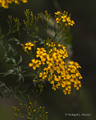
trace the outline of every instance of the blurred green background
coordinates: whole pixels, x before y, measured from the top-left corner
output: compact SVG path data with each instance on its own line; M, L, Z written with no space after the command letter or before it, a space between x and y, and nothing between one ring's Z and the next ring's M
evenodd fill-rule
M71 13L72 18L75 22L75 25L71 28L72 38L72 47L73 53L72 60L76 61L83 67L80 71L83 77L82 84L82 86L79 92L74 91L73 94L65 96L62 92L63 91L52 91L50 85L47 86L42 94L39 98L38 100L38 104L43 105L44 105L49 114L49 120L96 120L96 102L95 104L96 98L96 45L96 0L56 0L28 0L30 1L26 4L16 5L11 5L9 9L1 9L0 7L0 27L2 28L3 32L6 32L8 27L7 22L7 16L10 15L17 16L20 20L24 19L24 16L23 12L25 9L29 9L33 11L34 14L41 13L39 12L43 12L46 10L53 15L56 10L60 9L63 11L65 10ZM13 113L11 109L12 104L14 104L14 101L10 100L2 99L0 97L0 120L15 120L13 116ZM66 118L65 113L80 113L91 114L91 116L89 117L67 117ZM2 63L3 59L4 51L2 47L0 45L0 63ZM0 72L2 72L2 70L6 70L9 66L6 64L0 64ZM0 75L0 79L2 79L1 77Z

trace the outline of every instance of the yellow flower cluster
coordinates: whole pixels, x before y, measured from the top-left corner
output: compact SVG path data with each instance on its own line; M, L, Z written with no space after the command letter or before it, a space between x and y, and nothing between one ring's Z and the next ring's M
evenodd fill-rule
M47 79L52 85L52 89L56 90L57 89L62 89L65 95L66 93L70 94L71 92L71 87L73 83L74 88L75 87L78 91L80 86L81 88L81 81L78 80L83 78L82 77L80 73L79 72L78 68L81 68L79 64L77 62L69 61L68 66L65 61L64 61L67 56L68 58L68 55L66 49L63 45L59 44L58 43L57 45L53 42L48 43L47 41L45 48L37 48L36 54L37 52L36 56L39 60L32 59L32 63L29 63L29 67L33 67L33 70L36 70L37 66L39 68L41 64L42 69L40 73L39 72L39 77L41 81L45 81Z
M61 22L65 23L65 26L73 26L75 23L73 20L72 21L70 15L68 15L68 12L64 11L62 14L60 11L56 11L58 12L55 12L56 21L57 23L61 23Z
M9 7L9 4L16 3L14 4L19 4L20 2L27 3L27 0L0 0L0 7L7 8Z

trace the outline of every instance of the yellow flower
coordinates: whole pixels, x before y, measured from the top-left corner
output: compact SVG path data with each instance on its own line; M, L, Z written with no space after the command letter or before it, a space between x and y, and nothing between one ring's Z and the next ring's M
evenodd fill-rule
M48 77L48 78L49 83L52 79L54 77L50 74Z
M63 47L63 45L59 44L58 43L58 47Z
M56 68L58 75L59 73L64 74L65 69L63 65L59 66L57 66Z
M73 61L69 61L69 65L70 64L76 67L77 68L81 68L81 67L78 63Z
M28 53L28 52L23 44L21 44L21 45L26 53Z
M77 68L76 67L72 65L68 65L69 68L68 69L69 72L74 73L75 73Z
M78 80L74 82L74 88L75 86L78 91L80 86L81 88L81 81L78 81Z
M70 73L69 75L68 73L65 78L68 82L69 79L70 82L71 77Z
M75 23L72 19L71 24L72 27Z
M38 58L38 57L42 56L43 52L41 52L37 51L37 53L36 57Z
M64 80L60 77L62 76L57 76L59 77L55 80L59 83L55 84L58 86L62 86L62 88L65 87Z
M78 78L75 74L71 74L71 76L73 80L73 81L77 81L78 79Z
M47 41L46 45L48 46L49 44Z
M66 91L69 91L67 90L71 89L71 82L69 81L64 81L64 85L66 86L64 86Z
M80 73L78 72L77 71L76 76L80 78L78 79L82 79L82 77Z
M68 16L64 15L62 17L61 15L62 21L62 22L66 22L67 17Z
M71 93L71 89L66 90L64 89L63 91L66 96L67 92L69 95Z
M47 59L46 63L48 64L52 63L50 64L54 64L54 62L53 58L52 58L48 56L47 55Z
M56 88L56 87L53 83L52 90L53 88L55 92Z
M35 45L30 42L29 42L25 44L25 49L31 50L31 47Z
M33 111L34 112L36 112L35 108Z
M53 53L52 56L53 54L53 59L56 60L60 58L62 56L58 53Z
M20 0L24 3L27 3L29 1L25 0Z
M67 17L66 21L67 19L67 22L71 22L70 17Z
M42 64L46 64L44 63L47 57L46 50L43 48L37 48L36 54L37 53L36 57L40 57L41 61Z
M60 13L62 12L59 11L55 12L55 15L60 15Z
M30 120L30 117L27 117L28 120Z
M40 52L46 52L45 48L37 48L37 51Z
M39 77L40 77L44 80L47 76L46 72L43 72L42 74L42 71L39 75Z
M29 63L29 67L33 67L33 70L35 70L37 66L38 68L41 64L41 61L39 60L32 59L32 63Z
M44 62L47 58L49 56L45 53L43 53L41 57L40 55L41 60L44 59Z
M55 45L55 43L53 42L51 42L50 47L54 47Z
M60 54L61 54L63 59L66 59L64 58L68 57L67 51L65 50L60 49ZM65 49L64 47L63 49Z
M57 65L61 66L65 64L65 62L60 58L58 59L56 59L56 65Z
M43 55L39 56L41 60L41 63L44 64L45 64L45 62L47 58L48 55L46 53L42 53L42 54Z
M50 63L50 65L49 63L47 68L44 68L44 72L45 70L47 74L50 73L52 75L53 74L55 69L56 69L54 64Z
M56 22L59 23L61 19L60 18L56 18Z
M52 84L54 84L57 78L58 77L54 74L53 78L52 76L50 82Z

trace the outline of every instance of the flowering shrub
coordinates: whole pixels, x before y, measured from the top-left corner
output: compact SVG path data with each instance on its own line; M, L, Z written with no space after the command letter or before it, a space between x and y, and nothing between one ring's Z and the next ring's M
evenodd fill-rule
M81 81L82 77L78 69L82 67L76 62L72 61L67 57L69 56L66 48L63 44L59 43L63 40L67 44L68 33L70 29L70 27L74 25L75 23L72 19L71 21L71 17L65 10L62 14L60 11L55 12L55 17L53 25L54 27L54 33L51 38L47 35L47 30L51 24L51 16L46 10L44 14L41 13L36 16L34 16L32 11L30 11L27 9L24 13L26 18L27 19L23 20L23 26L20 22L18 18L15 18L11 16L8 16L8 20L9 28L8 33L5 35L1 33L0 34L1 45L3 46L6 52L5 53L5 62L6 62L11 65L11 67L3 76L11 75L16 76L16 80L14 85L9 87L2 82L0 82L1 86L1 96L2 94L2 90L7 90L7 94L13 96L20 101L21 108L23 108L25 112L21 114L21 113L17 107L13 107L14 111L16 112L15 116L32 120L43 120L41 119L47 120L48 118L47 112L44 111L44 107L36 108L36 104L34 102L30 103L30 91L28 91L31 87L31 91L37 98L43 91L44 85L48 82L53 85L52 86L53 91L54 90L58 89L62 90L65 95L71 93L71 89L73 85L78 91L81 86ZM43 29L45 33L45 38L43 38L40 34L40 28L39 24L43 23L45 28L45 30ZM27 81L26 77L31 77L31 81ZM26 82L30 84L31 85L27 85ZM26 60L27 62L23 61ZM25 2L27 1L22 1ZM24 26L23 28L21 27Z

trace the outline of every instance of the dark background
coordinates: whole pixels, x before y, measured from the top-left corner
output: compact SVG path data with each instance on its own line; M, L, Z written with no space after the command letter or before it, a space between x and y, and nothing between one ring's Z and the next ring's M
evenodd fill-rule
M95 104L96 98L96 45L96 1L94 0L57 0L59 7L55 6L56 2L55 0L28 0L30 1L26 4L22 4L19 6L16 5L10 6L10 8L6 10L2 10L0 13L0 25L3 29L4 32L6 32L6 28L9 28L6 22L8 14L15 16L16 16L21 19L25 18L24 17L23 10L28 9L32 10L34 14L41 13L39 12L43 12L46 10L53 15L56 10L60 9L63 11L65 10L71 13L72 18L75 22L75 25L71 28L72 38L72 47L73 53L72 60L77 61L82 67L80 71L83 77L81 89L77 92L74 91L72 95L63 95L62 91L53 91L49 86L45 88L45 90L40 97L38 101L40 105L43 104L48 112L49 112L49 120L86 120L95 120L96 118L96 102ZM80 113L91 114L91 117L67 117L66 118L65 113ZM0 62L2 62L3 58L4 49L0 46ZM1 65L1 68L6 69L6 65Z

